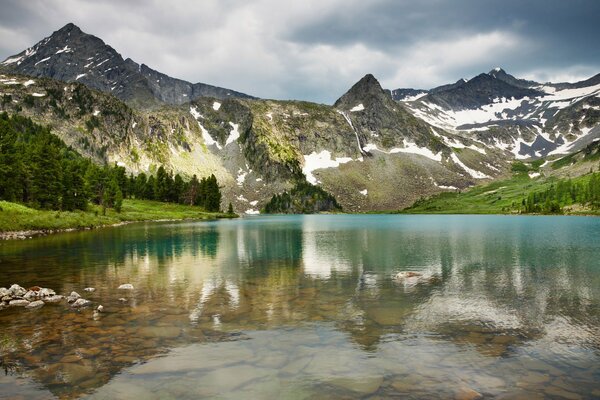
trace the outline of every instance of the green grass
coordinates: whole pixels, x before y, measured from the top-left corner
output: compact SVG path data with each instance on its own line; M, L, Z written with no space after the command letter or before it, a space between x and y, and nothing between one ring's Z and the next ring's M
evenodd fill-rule
M71 212L36 210L23 205L4 201L0 201L0 232L32 230L56 230L90 228L116 224L122 222L156 220L166 219L170 220L227 218L232 216L222 213L214 213L206 212L200 207L143 200L137 200L125 199L123 205L121 213L117 213L112 209L107 209L103 217L101 207L91 204L88 211L75 211Z
M530 179L525 173L506 180L496 181L486 185L476 186L467 191L461 193L449 192L439 194L426 199L419 200L412 206L399 211L400 213L419 214L508 214L519 213L522 208L522 202L530 192L542 192L557 182L557 178L548 178ZM569 214L600 214L600 210L593 210L572 208L563 210ZM585 175L574 180L586 180Z

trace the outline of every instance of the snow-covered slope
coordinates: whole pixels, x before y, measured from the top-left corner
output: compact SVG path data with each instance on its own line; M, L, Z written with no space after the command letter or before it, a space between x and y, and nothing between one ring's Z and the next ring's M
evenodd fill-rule
M439 128L467 135L489 147L499 148L512 153L517 158L541 157L556 154L562 154L576 150L588 144L598 136L598 125L600 114L600 74L588 80L572 84L542 84L513 77L498 67L488 73L480 75L460 85L455 84L448 89L435 89L417 98L407 98L401 101L415 116Z

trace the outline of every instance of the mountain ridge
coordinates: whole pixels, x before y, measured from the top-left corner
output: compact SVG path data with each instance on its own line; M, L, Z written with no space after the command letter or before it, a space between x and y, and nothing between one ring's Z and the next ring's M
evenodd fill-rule
M202 83L192 83L163 74L143 64L138 64L130 58L125 59L113 48L98 37L84 32L72 22L63 27L22 52L7 58L1 63L4 71L39 77L47 77L68 82L78 81L98 90L111 93L122 100L142 106L159 106L166 103L174 105L186 103L199 97L207 96L224 99L230 97L253 98L253 96L232 90Z

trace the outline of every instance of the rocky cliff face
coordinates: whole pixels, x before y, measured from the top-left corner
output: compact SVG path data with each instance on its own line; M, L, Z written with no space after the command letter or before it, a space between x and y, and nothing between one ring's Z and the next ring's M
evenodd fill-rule
M186 103L199 97L208 96L225 99L230 97L247 98L251 96L231 90L196 82L196 84L173 78L154 70L143 64L139 64L130 59L125 59L115 50L97 37L82 32L80 28L72 24L68 24L33 46L16 55L10 57L0 64L4 71L38 77L47 77L67 82L80 82L92 88L107 92L133 105L144 106L157 106L164 103L173 105Z

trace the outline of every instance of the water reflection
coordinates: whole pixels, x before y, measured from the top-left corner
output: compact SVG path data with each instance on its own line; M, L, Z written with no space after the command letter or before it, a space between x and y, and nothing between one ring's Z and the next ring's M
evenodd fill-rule
M0 359L7 375L0 379L0 393L25 393L31 398L54 396L69 398L92 392L96 398L132 397L155 385L152 392L179 398L239 395L241 389L260 398L295 393L300 397L346 397L407 395L440 399L472 391L489 396L566 395L593 398L600 379L600 264L600 223L594 218L569 218L414 216L308 216L264 218L206 223L144 224L0 244L0 287L16 282L24 286L42 285L64 293L92 286L97 291L85 297L105 307L107 312L95 318L91 310L73 311L63 304L32 311L12 308L0 311ZM392 279L396 272L419 271L424 278L410 284ZM127 293L117 289L121 283L133 283L135 290ZM207 376L203 384L192 384L201 376Z

